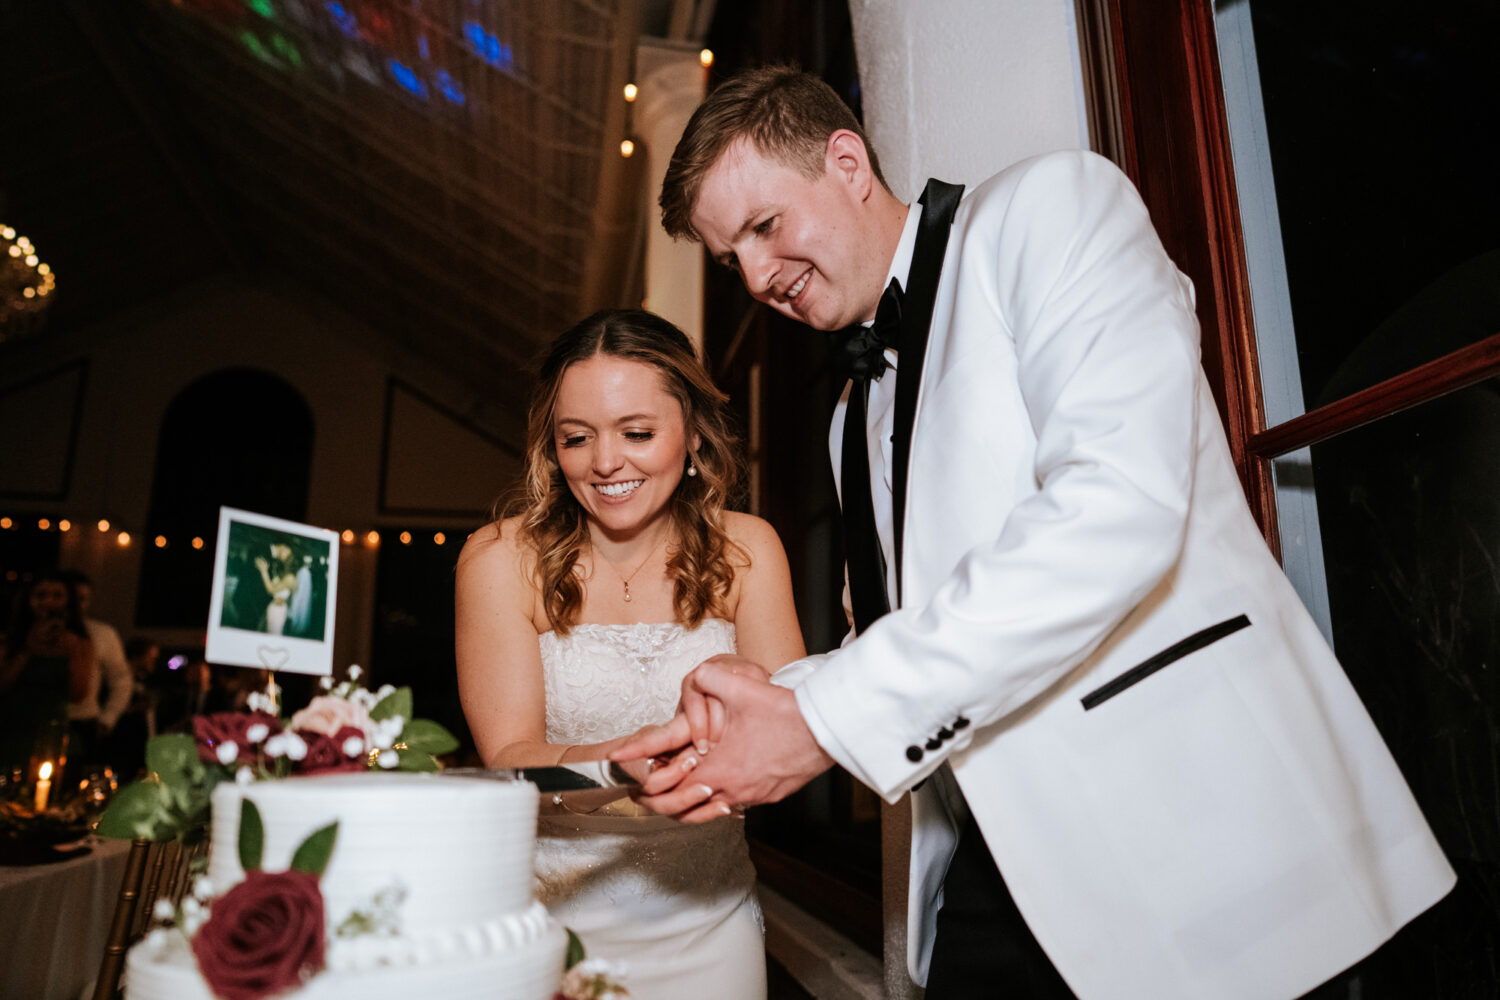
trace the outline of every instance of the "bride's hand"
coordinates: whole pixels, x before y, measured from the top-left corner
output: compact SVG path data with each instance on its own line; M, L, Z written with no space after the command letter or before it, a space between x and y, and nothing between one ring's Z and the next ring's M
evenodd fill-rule
M698 755L689 744L689 731L684 718L680 713L663 725L647 725L629 737L608 754L608 758L617 764L639 783L643 784L654 775L661 774L664 779L670 777L672 787L698 764Z

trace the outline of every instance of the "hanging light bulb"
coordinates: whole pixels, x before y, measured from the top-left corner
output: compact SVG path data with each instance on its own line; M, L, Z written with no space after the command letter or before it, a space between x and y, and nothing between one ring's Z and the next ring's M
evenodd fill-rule
M35 246L24 236L18 235L13 227L0 225L0 299L0 341L33 332L41 327L45 311L50 304L56 280L50 267L40 260Z

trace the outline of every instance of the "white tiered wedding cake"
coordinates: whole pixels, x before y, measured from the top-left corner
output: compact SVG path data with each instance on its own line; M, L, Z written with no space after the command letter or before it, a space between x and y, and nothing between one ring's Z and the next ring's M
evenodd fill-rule
M279 997L297 1000L410 1000L417 996L455 1000L550 1000L559 986L567 935L533 897L533 851L538 795L532 783L444 775L347 773L218 786L212 796L212 842L208 878L217 897L246 879L237 849L243 799L253 802L264 827L260 872L286 872L299 848L316 830L338 822L334 847L316 887L324 903L325 966ZM155 933L129 952L126 974L126 1000L209 1000L214 994L198 965L210 937L191 948L185 935L174 930ZM209 956L214 965L245 956ZM284 933L257 925L261 936ZM279 923L257 915L250 922Z

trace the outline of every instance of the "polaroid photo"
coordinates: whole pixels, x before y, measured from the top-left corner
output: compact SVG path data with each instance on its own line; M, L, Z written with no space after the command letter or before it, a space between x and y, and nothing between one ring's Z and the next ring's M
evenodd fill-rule
M339 538L336 532L237 509L221 507L205 656L210 662L315 675L332 674Z

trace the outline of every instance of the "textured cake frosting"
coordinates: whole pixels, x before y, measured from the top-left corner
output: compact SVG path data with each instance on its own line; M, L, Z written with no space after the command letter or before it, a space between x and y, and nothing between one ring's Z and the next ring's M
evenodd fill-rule
M373 1000L419 996L497 1000L547 1000L560 981L566 941L564 931L533 898L533 851L538 794L531 783L436 775L356 773L220 786L212 794L212 841L208 876L217 895L243 879L237 848L242 798L254 801L264 824L263 870L286 870L297 847L315 830L338 821L337 841L320 882L329 934L326 969L289 996L301 1000ZM126 1000L202 1000L212 997L183 935L171 932L151 938L131 950L126 973ZM333 933L353 912L372 913L381 895L400 898L390 929L343 938Z

